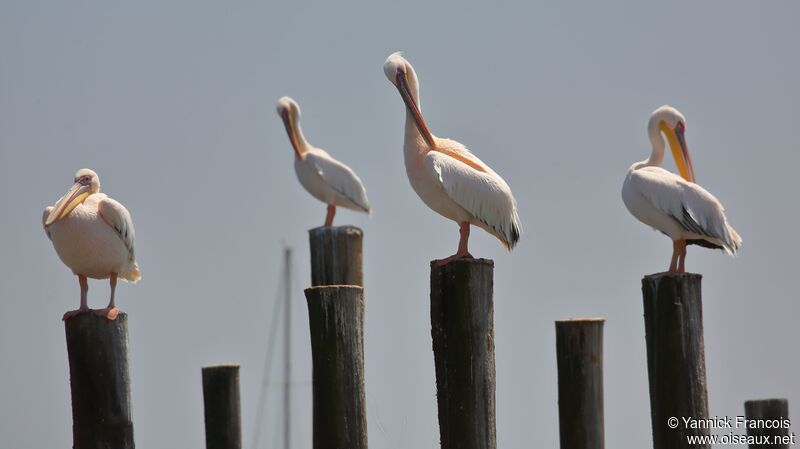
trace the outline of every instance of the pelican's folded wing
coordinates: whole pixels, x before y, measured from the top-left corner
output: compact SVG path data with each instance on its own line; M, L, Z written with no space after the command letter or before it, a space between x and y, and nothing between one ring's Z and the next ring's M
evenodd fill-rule
M113 199L107 197L99 201L98 206L98 211L103 220L111 226L118 234L128 249L130 254L130 260L135 260L134 242L135 236L135 232L131 216L125 207L120 203Z
M477 158L468 153L470 163L466 163L447 154L436 151L430 151L426 157L428 168L434 171L444 189L449 197L473 216L475 220L486 226L486 230L490 232L503 242L508 249L513 248L518 241L521 233L521 227L517 211L516 203L510 188L503 179L484 164ZM474 168L472 164L478 164L483 171Z
M351 202L355 209L359 209L370 214L371 209L363 183L353 170L344 164L328 156L327 157L311 153L307 153L306 158L312 162L318 173L326 183L335 191Z
M645 167L632 172L630 181L632 186L657 209L672 218L686 231L717 241L725 251L735 255L741 243L741 239L732 228L728 225L722 204L710 193L698 184L689 182L671 172L658 167Z

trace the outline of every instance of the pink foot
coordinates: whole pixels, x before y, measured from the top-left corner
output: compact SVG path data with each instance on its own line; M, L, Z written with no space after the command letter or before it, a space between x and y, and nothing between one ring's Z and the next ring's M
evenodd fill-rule
M69 311L64 314L61 321L65 321L76 316L86 313L87 313L91 310L87 307L85 308L80 308L75 310Z
M104 317L112 321L116 319L118 315L119 311L116 307L107 307L103 309L94 310L93 313L98 316Z
M469 252L461 254L457 253L444 259L437 260L436 265L440 267L446 265L451 262L455 260L464 259L473 259L473 257Z

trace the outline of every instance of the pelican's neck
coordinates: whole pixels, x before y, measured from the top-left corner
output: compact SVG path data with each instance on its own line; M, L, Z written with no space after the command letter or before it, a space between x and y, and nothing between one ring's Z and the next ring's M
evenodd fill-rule
M663 162L665 146L665 142L659 127L659 121L653 120L648 125L648 134L651 142L652 150L650 157L646 160L642 162L644 166L660 166Z
M291 121L292 125L292 132L296 140L298 146L297 151L300 153L295 155L299 158L304 158L306 152L309 150L310 146L303 133L300 125L300 121L299 117L296 117Z
M406 106L405 134L404 138L405 142L404 148L407 156L416 155L424 152L428 150L428 146L419 129L416 124L415 118L410 109ZM414 70L411 67L408 80L411 93L415 103L421 114L421 104L418 79Z

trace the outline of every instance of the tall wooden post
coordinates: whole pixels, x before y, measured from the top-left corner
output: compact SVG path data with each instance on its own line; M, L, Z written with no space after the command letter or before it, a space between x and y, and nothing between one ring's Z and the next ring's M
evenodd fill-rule
M495 364L493 322L493 261L486 259L463 259L451 262L443 266L437 266L435 261L431 263L431 330L436 372L437 398L441 445L442 449L496 449L495 397Z
M134 449L128 354L127 314L121 313L112 321L89 312L65 320L66 339L69 363L73 421L73 449Z
M604 318L586 318L555 321L556 338L560 435L560 448L565 449L604 449L603 367L603 332Z
M701 448L710 448L710 445L689 445L686 435L710 435L709 428L695 429L685 427L682 418L708 419L708 407L703 336L701 289L701 275L690 273L676 274L658 274L645 276L642 281L651 411L651 415L654 449Z
M363 341L364 309L363 288L358 286L321 286L305 289L308 308L312 350L313 410L313 449L367 449L367 428L364 377L364 345Z
M363 286L363 274L362 247L363 233L361 229L351 226L339 226L335 227L320 227L309 230L311 258L311 264L312 286L335 285L354 285Z
M231 364L202 367L202 378L204 401L206 437L206 449L241 449L241 428L240 405L239 372L239 365Z
M754 436L754 444L749 444L749 449L789 449L791 444L797 443L791 439L789 427L789 408L787 399L765 399L763 400L750 400L745 402L745 418L749 420L758 420L769 421L773 424L769 427L757 428L752 428L748 427L746 431L748 436ZM780 423L776 427L774 423Z

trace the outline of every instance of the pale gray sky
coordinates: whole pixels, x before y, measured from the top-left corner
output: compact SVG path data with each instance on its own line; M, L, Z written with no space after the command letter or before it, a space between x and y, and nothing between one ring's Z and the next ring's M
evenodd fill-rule
M99 173L104 191L126 205L134 217L142 282L118 287L118 303L129 315L134 422L137 445L143 448L196 448L204 445L200 366L223 361L240 361L244 433L249 445L283 241L296 248L294 320L295 448L310 447L310 363L306 308L301 289L308 284L307 230L322 223L326 210L295 181L291 149L273 104L287 94L300 102L307 139L353 167L364 182L375 211L372 217L341 210L335 222L360 226L365 230L366 374L370 447L378 449L437 448L438 442L433 361L429 330L428 261L454 253L458 227L427 209L409 187L402 160L403 103L381 71L388 54L402 49L420 76L423 111L434 134L461 140L508 181L518 199L524 233L517 249L508 255L495 239L477 230L470 241L473 255L494 258L498 446L555 447L558 443L554 320L578 316L606 316L605 398L607 447L633 449L651 445L640 277L667 268L671 247L669 240L638 223L623 207L619 193L627 167L650 152L645 128L650 111L667 102L684 112L698 180L721 200L745 243L738 259L692 246L687 269L703 274L706 356L711 414L741 415L746 398L787 396L797 417L800 369L794 344L800 337L797 316L798 190L799 4L792 1L603 2L539 4L392 2L385 5L344 3L164 1L0 1L0 249L0 446L14 449L70 447L71 435L68 370L61 314L79 303L77 280L59 260L40 226L41 211L65 193L77 168L90 167ZM107 282L90 283L90 305L101 308L107 302ZM277 410L271 406L264 448L275 440Z

